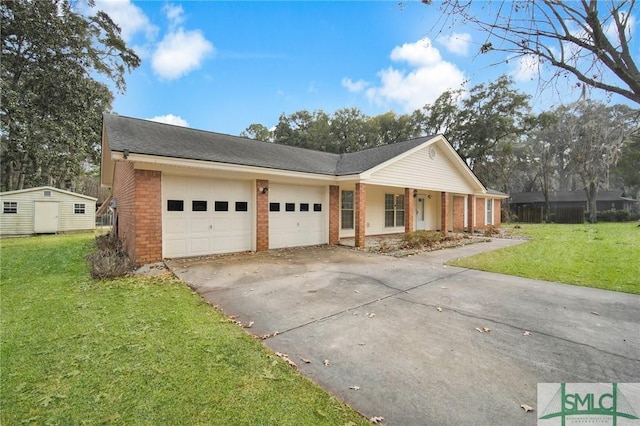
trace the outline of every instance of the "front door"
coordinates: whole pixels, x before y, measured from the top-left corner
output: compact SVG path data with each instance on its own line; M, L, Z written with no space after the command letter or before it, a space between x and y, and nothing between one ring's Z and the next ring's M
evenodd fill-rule
M425 221L425 195L418 195L416 199L415 208L415 224L416 230L426 230Z

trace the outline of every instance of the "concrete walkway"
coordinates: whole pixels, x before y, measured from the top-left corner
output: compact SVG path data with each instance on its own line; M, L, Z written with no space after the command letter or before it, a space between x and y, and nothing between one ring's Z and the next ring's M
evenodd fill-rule
M495 239L491 242L398 258L331 246L272 251L195 261L170 261L171 270L208 300L244 323L255 322L249 332L259 335L279 333L263 342L275 351L285 353L298 364L301 372L370 418L383 416L387 425L536 425L536 412L525 412L520 404L536 407L538 382L640 382L640 296L494 274L443 265L448 260L523 242Z

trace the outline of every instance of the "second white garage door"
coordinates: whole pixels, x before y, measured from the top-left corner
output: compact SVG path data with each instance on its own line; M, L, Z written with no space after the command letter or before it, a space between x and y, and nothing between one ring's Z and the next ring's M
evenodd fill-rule
M293 185L271 184L269 190L269 248L280 248L324 244L328 243L328 209L326 189L322 187L314 187Z
M164 175L162 184L163 188L163 256L169 258L194 256L245 251L252 250L253 221L252 184L248 181L234 181L173 176Z

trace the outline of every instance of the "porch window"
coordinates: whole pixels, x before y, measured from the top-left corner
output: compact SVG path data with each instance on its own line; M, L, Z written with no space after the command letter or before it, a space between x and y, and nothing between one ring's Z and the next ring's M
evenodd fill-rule
M385 227L397 227L404 226L404 195L385 194Z
M354 191L342 191L341 198L341 229L354 229Z
M493 224L493 199L486 199L486 215L485 222L488 226Z

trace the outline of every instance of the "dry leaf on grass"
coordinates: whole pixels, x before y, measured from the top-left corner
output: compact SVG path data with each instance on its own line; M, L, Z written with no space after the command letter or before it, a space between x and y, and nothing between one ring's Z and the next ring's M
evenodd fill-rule
M521 409L522 407L526 414L526 412L533 412L534 410L534 408L526 404L521 404Z
M376 424L381 424L384 420L384 418L382 417L376 416L369 419L371 423Z
M288 364L293 367L297 369L298 368L297 364L290 359L287 354L276 352L275 354L285 361Z

